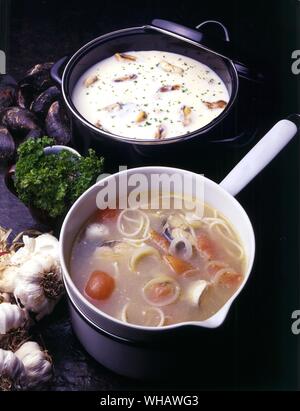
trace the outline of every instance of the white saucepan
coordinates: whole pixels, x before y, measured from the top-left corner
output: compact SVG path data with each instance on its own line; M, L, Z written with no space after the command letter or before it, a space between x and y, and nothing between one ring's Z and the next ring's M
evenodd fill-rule
M74 204L67 215L63 224L60 237L60 255L66 289L67 291L73 328L77 336L85 348L95 359L109 368L121 374L134 377L153 377L157 368L152 365L159 363L159 371L162 375L164 370L168 371L171 360L168 356L168 350L161 350L165 342L170 343L177 333L183 333L186 327L198 327L215 328L222 324L233 302L242 290L247 282L252 269L255 253L255 239L252 225L244 209L234 197L270 162L297 133L298 117L294 116L287 120L281 120L272 128L232 170L219 185L206 177L188 171L165 167L142 167L135 169L130 169L107 177L97 183L84 193ZM178 173L192 182L191 187L200 184L204 184L204 201L219 211L232 223L240 237L244 247L247 259L244 280L240 287L219 311L210 318L204 321L195 321L154 328L127 324L104 313L89 302L79 291L73 283L69 270L69 261L72 247L75 237L85 221L97 209L96 202L96 197L101 187L112 179L117 181L125 175L129 176L137 173L143 174L149 180L152 174L170 174Z

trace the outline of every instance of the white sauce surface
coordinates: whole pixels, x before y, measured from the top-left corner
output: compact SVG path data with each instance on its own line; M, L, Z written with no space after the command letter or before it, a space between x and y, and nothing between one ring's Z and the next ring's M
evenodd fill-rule
M158 51L132 51L124 53L136 59L135 61L127 59L117 59L115 55L96 64L86 71L81 77L75 87L72 98L75 106L80 113L84 117L91 123L116 135L137 139L147 139L168 138L182 135L201 128L209 123L222 112L229 100L229 95L225 85L217 74L209 67L191 58L173 53ZM176 89L163 92L158 90L165 86ZM208 107L207 102L223 107ZM92 79L92 84L87 85L87 79ZM125 75L130 78L122 81Z

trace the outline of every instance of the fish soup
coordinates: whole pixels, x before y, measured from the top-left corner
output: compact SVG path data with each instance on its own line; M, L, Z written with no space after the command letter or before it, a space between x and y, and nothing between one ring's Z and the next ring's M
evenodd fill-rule
M83 295L98 308L109 315L124 322L138 325L155 327L190 321L199 321L206 320L217 312L235 292L243 282L246 264L244 249L233 227L218 211L205 204L201 216L195 212L183 209L177 210L171 205L169 209L111 209L99 210L90 217L78 234L71 253L70 270L73 281Z
M159 140L183 135L201 128L205 126L222 113L230 99L226 86L214 70L200 62L189 57L173 53L153 50L154 51L134 51L126 53L118 53L101 61L90 68L81 76L76 85L72 97L73 103L81 115L98 128L116 135L134 139Z

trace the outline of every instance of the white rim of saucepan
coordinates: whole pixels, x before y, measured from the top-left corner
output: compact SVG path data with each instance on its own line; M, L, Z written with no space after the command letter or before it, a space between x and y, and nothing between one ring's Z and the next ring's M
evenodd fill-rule
M67 294L72 293L88 307L92 311L96 314L101 316L123 327L126 326L132 329L157 332L169 330L187 326L196 326L206 328L217 328L223 323L233 302L242 291L251 273L254 261L255 253L255 237L253 228L250 220L245 210L237 200L217 183L202 175L189 171L171 167L155 166L141 167L125 170L114 174L103 179L99 182L93 185L78 198L69 211L63 223L60 235L59 245L60 251L60 258L64 280L67 284ZM73 213L73 211L81 207L84 200L95 188L104 182L119 176L137 171L142 174L144 171L153 172L176 172L187 175L191 175L197 178L204 179L207 184L211 184L215 189L221 191L223 196L227 197L239 211L241 216L247 222L250 238L250 254L247 258L247 267L242 284L239 287L224 305L211 317L203 321L188 321L164 326L154 327L137 325L124 322L103 312L89 301L78 289L72 280L68 270L63 251L63 240L66 228ZM74 242L74 238L70 241Z

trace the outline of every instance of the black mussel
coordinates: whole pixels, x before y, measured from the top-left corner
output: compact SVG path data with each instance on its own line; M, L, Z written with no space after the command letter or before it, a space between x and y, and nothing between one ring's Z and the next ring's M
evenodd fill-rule
M0 77L0 86L10 86L15 87L17 86L17 82L16 81L11 75L7 74L1 74Z
M68 143L71 139L71 135L70 124L69 119L60 103L56 100L51 106L48 112L45 122L45 126L48 136L54 138L57 144L64 145Z
M28 84L20 84L18 87L16 94L16 99L17 105L21 108L25 109L29 109L29 108L37 93L34 87Z
M33 113L26 109L23 109L19 107L11 107L1 111L0 116L0 121L2 125L6 127L13 136L17 138L24 138L40 136L42 135L42 131L40 126L38 120Z
M10 86L0 86L0 109L1 109L12 106L14 105L15 97L15 88L14 88Z
M7 75L0 75L0 110L7 107L13 106L15 101L16 87L17 83L16 82L11 76Z
M30 138L38 138L43 137L45 133L43 131L41 128L37 128L35 129L31 129L28 133L25 138L26 140Z
M53 85L53 82L50 75L50 70L54 63L50 62L48 63L38 64L33 67L26 72L25 77L19 82L20 86L25 84L30 85L36 89L36 90L41 92Z
M47 114L52 103L58 99L60 95L60 91L56 86L52 86L50 87L35 98L30 107L30 110L40 117L45 118Z
M4 161L8 161L12 160L15 154L15 152L16 148L15 143L10 133L6 127L0 126L0 162Z

